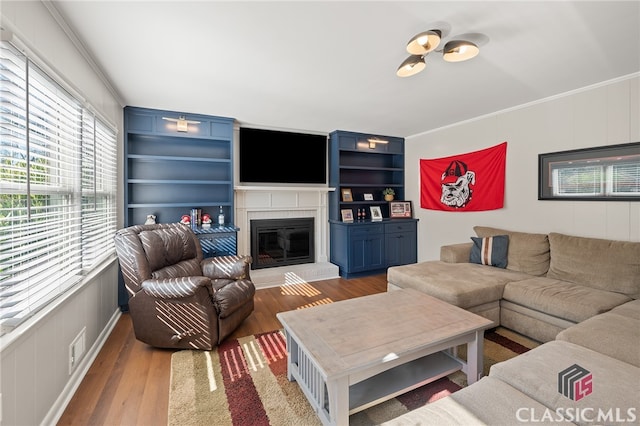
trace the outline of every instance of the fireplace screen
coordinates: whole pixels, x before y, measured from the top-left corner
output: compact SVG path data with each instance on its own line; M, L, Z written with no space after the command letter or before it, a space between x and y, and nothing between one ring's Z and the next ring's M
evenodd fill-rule
M314 218L293 218L289 219L276 219L250 220L251 226L250 232L251 238L251 254L253 258L252 269L257 269L314 262Z

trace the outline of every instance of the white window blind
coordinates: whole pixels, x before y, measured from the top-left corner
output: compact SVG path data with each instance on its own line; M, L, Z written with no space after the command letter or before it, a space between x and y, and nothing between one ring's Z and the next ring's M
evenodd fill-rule
M0 66L0 129L1 133L0 212L0 321L2 335L81 280L83 271L92 267L106 254L113 251L112 239L116 222L116 143L115 132L95 118L82 104L8 43L3 42Z
M115 132L101 123L93 115L85 114L83 125L82 162L82 257L83 269L88 270L105 257L105 248L112 247L114 234L116 227L117 166L116 137Z
M567 196L592 196L611 197L636 196L640 194L640 156L635 155L618 158L609 158L600 160L579 162L575 161L557 162L551 166L552 177L553 181L554 195Z

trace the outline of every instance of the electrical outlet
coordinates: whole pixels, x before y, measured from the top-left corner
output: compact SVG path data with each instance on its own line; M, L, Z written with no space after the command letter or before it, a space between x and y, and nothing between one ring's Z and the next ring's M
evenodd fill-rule
M69 374L71 374L82 357L85 351L85 345L86 327L84 327L72 342L69 347Z

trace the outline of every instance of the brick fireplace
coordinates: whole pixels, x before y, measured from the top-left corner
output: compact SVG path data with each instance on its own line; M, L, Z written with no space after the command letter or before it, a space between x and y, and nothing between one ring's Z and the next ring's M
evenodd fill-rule
M251 276L257 288L282 285L293 276L297 280L303 280L308 282L339 277L338 267L328 262L329 237L327 193L332 189L326 187L300 186L237 186L235 190L235 225L239 227L238 236L238 254L251 254L251 220L269 219L313 218L314 238L314 262L252 270Z

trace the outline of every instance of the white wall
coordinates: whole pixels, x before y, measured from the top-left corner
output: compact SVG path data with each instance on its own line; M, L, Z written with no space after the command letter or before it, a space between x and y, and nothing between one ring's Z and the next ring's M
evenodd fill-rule
M57 303L0 340L0 374L1 414L0 425L21 425L54 424L82 379L93 358L108 335L119 314L117 303L117 262L112 259L90 274L68 297L60 298ZM42 3L34 1L15 2L3 0L1 4L2 27L13 31L28 49L43 59L46 67L65 77L68 83L107 120L122 130L122 106L110 89L101 80ZM86 352L73 371L69 372L69 345L83 328L86 334ZM121 153L122 137L120 131L119 140Z
M537 200L538 166L538 154L559 151L640 141L640 76L634 76L567 94L412 137L406 139L405 156L406 198L414 201L415 216L420 219L418 226L418 261L438 259L440 245L470 241L475 225L495 226L503 229L547 233L552 231L581 236L633 241L640 241L640 202L564 201L541 201ZM506 167L505 204L504 209L482 212L446 212L421 209L419 202L419 159L438 158L475 151L496 145L504 141L508 141Z

